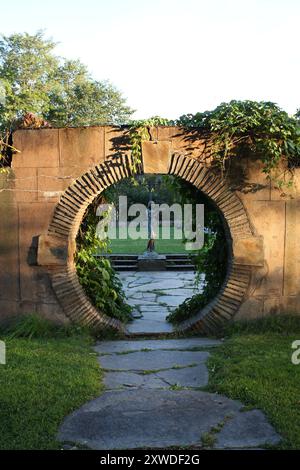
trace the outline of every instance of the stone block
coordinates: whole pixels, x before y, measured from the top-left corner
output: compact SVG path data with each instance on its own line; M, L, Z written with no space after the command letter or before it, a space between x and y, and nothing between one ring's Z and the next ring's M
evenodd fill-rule
M130 156L131 152L131 145L129 131L128 129L121 129L120 127L106 126L105 129L105 159L111 158L117 155L126 155Z
M41 266L58 266L67 264L68 256L68 246L66 242L62 239L51 235L40 235L38 241L37 264Z
M263 237L249 237L247 238L238 238L233 241L233 252L235 264L243 265L258 266L264 266L264 256Z
M13 146L21 152L13 155L12 166L14 168L55 167L59 166L59 138L58 129L30 129L26 130L17 130L13 135Z
M46 168L38 168L37 184L38 190L38 201L51 202L59 202L60 197L67 188L79 177L87 171L87 167L68 167Z
M249 320L259 318L263 316L263 299L251 298L250 299L246 299L241 305L239 308L238 312L235 314L234 319L236 321L245 320Z
M252 201L267 201L271 199L271 188L270 181L266 178L266 174L262 171L264 166L261 160L252 156L247 158L243 158L240 168L240 178L235 174L232 183L234 187L238 187L237 193L243 202ZM238 166L239 162L233 164Z
M299 239L300 233L300 200L291 200L286 202L286 223L285 246L284 271L284 295L300 295L300 243Z
M17 317L19 311L19 307L18 302L14 301L2 300L0 298L0 324L4 325L13 319Z
M142 141L142 159L143 163L144 173L154 174L164 174L168 173L170 158L170 149L171 149L169 141Z
M86 128L71 128L59 129L60 155L60 167L84 167L89 168L104 161L104 127L90 127ZM45 167L48 165L42 165Z
M284 248L285 242L285 203L282 201L247 201L246 206L250 219L256 231L256 236L263 237L264 245L264 256L266 267L266 274L260 285L257 289L255 294L278 296L282 295L283 285Z
M37 174L37 168L18 168L18 167L14 169L14 180L15 198L16 202L34 202L38 200Z
M175 151L181 152L185 155L201 160L207 158L208 154L205 145L205 141L197 130L189 130L177 127L170 127L169 134L169 138L171 141L172 150ZM159 135L160 137L160 130Z
M0 221L1 219L0 228L0 300L17 302L19 298L19 269L18 246L18 210L17 206L8 204L0 204Z
M20 273L20 280L21 300L34 302L43 301L48 301L53 298L53 294L50 282L49 276L44 268L34 265L35 258L34 253L36 250L36 240L38 236L46 232L52 218L55 204L37 203L31 203L29 204L21 204L19 207L19 251Z
M283 160L277 169L273 171L272 176L274 180L271 185L271 200L288 200L292 198L300 198L300 168L295 168L292 173L286 168L286 164ZM278 183L275 182L278 180L283 180L284 184L282 188L278 188Z

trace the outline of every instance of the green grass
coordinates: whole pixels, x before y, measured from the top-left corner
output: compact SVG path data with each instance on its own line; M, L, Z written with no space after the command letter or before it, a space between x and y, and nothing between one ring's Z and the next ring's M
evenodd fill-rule
M7 356L7 365L0 365L0 449L55 449L60 448L60 444L56 441L56 435L63 418L84 403L100 394L101 390L101 373L96 356L91 347L93 342L92 337L84 333L76 334L74 330L60 329L55 330L52 326L47 330L45 323L41 333L38 327L35 331L32 327L33 321L31 317L20 325L10 332L2 333L0 338L6 342Z
M223 394L231 398L240 400L248 407L256 407L262 409L270 421L283 438L280 448L287 449L300 449L300 366L293 365L291 361L292 350L291 345L294 340L300 339L300 318L286 317L274 319L268 319L256 322L239 323L231 327L231 336L222 346L212 350L212 355L208 362L210 373L209 390ZM286 327L284 331L278 332L284 324L286 321ZM266 330L269 324L269 331Z
M116 239L110 239L110 248L112 253L121 254L141 254L146 251L147 245L148 240L142 239L134 240L129 238L123 239L118 238ZM174 230L171 226L170 235L171 235L170 239L162 239L162 229L160 228L159 236L155 241L155 251L162 254L167 253L173 254L176 253L189 253L185 249L185 245L182 239L174 239ZM125 237L126 233L124 228L123 234ZM119 237L119 231L118 234Z

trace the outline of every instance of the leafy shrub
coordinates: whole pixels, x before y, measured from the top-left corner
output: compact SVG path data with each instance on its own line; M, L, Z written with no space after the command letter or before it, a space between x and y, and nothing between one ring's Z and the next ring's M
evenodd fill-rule
M183 202L196 202L205 204L204 219L205 230L204 239L204 246L198 251L193 259L196 267L196 283L199 283L204 273L205 279L202 293L195 294L192 298L186 300L178 307L173 312L168 315L167 320L172 323L178 323L194 316L216 296L222 285L226 276L228 251L223 222L220 214L211 202L200 192L189 184L178 180L180 190L179 193L182 193Z
M131 321L131 308L124 300L124 294L121 283L109 260L100 255L108 252L108 242L100 240L96 234L97 218L96 220L95 212L92 207L87 213L84 219L77 237L77 252L75 258L77 273L81 284L94 306L107 315L125 322Z

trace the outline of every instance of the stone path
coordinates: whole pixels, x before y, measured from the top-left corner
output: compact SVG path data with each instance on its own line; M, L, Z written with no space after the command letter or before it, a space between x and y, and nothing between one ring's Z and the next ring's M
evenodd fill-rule
M127 341L109 341L98 343L95 348L101 365L105 370L104 382L107 389L102 395L86 404L65 419L60 429L58 439L65 444L79 445L94 449L124 449L180 447L185 446L197 448L210 447L218 449L260 448L267 444L273 445L280 442L280 437L267 421L263 413L258 410L244 411L242 403L222 396L200 390L208 384L208 371L206 365L210 348L218 345L219 341L202 338L188 338L184 339Z
M127 329L131 333L167 333L173 331L172 325L166 321L166 316L178 306L187 298L191 297L196 293L202 291L202 282L198 288L195 288L195 273L188 271L163 271L159 272L131 271L125 271L118 273L122 282L127 301L133 308L133 312L135 320L129 324Z

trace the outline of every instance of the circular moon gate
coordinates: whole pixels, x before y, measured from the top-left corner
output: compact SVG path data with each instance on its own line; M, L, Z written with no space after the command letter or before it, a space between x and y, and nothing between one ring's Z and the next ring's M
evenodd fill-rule
M142 165L135 166L129 156L117 156L107 160L88 171L67 188L56 207L53 218L48 230L48 236L60 240L66 247L68 254L67 262L63 265L48 268L54 291L63 310L69 319L73 322L92 326L98 330L110 328L126 334L126 326L118 320L108 317L105 313L98 310L91 304L78 280L74 260L74 256L76 249L76 236L83 217L87 208L97 196L108 187L130 176L143 173ZM180 324L175 332L197 331L202 334L210 334L218 330L223 323L231 319L238 310L249 289L251 277L251 266L243 265L236 262L232 248L237 240L241 238L249 239L254 236L248 216L242 203L235 193L231 191L227 184L200 161L174 152L169 161L168 174L180 177L192 184L212 200L223 216L229 252L227 275L223 285L216 297L194 317Z

